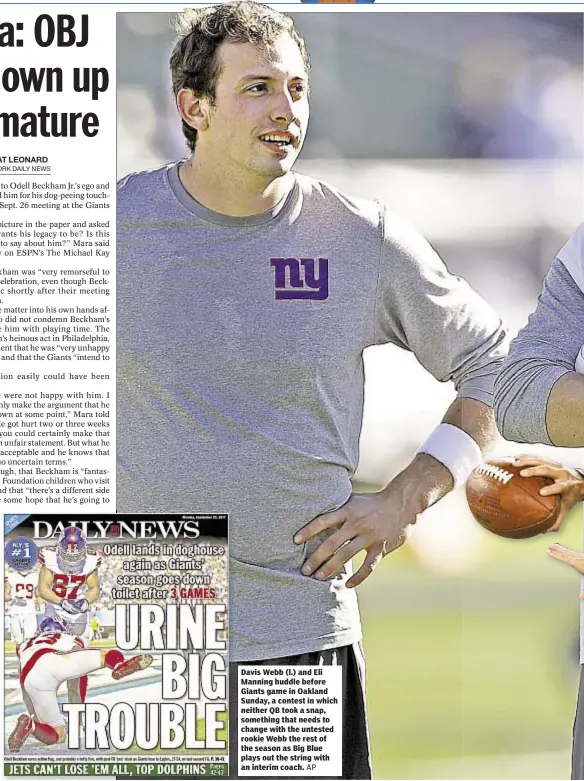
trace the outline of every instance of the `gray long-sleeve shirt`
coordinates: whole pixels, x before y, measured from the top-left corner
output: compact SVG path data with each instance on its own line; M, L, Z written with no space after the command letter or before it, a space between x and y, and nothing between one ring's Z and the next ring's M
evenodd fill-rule
M559 252L545 279L535 312L530 316L527 324L513 341L507 358L496 381L494 406L498 428L505 438L512 441L551 444L546 426L546 407L553 385L567 372L574 371L578 355L584 344L584 226L581 227Z
M131 176L120 184L118 199L118 511L230 512L230 655L233 660L259 660L351 644L362 637L355 591L344 586L350 570L326 583L301 575L300 566L319 542L296 546L292 536L317 515L340 507L351 495L351 478L357 466L363 404L363 349L387 341L413 351L420 362L440 381L453 381L460 394L491 404L493 380L507 346L499 318L464 281L450 275L430 245L375 203L351 199L323 183L298 175L288 196L270 212L244 219L213 213L190 197L180 182L177 166Z

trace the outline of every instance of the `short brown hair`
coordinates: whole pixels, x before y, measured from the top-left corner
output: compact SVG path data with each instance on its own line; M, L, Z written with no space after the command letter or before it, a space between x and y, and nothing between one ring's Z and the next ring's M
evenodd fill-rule
M283 34L288 34L297 44L308 72L310 65L305 43L296 30L292 18L254 0L237 0L225 4L197 9L188 9L178 15L173 26L179 37L170 56L172 87L175 99L180 89L191 89L197 96L215 100L217 80L220 74L220 66L217 55L218 48L225 41L232 43L250 43L268 52ZM198 132L183 120L182 127L189 149L194 152Z

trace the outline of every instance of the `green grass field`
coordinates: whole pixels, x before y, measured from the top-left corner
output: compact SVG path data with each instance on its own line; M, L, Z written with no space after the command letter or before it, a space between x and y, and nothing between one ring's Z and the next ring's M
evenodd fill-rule
M551 560L544 552L552 537L518 542L488 537L489 554L483 566L465 577L435 576L417 565L407 548L387 557L360 592L368 671L368 703L375 778L468 778L569 778L571 731L577 692L578 576L572 570ZM581 524L571 519L559 538L564 545L580 549Z

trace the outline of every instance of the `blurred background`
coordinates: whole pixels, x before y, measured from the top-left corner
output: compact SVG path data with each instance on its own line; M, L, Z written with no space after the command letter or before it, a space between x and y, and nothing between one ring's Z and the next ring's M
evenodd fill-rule
M310 130L297 169L323 179L355 196L382 199L428 237L452 271L465 277L516 330L533 310L543 277L555 253L582 220L583 82L583 16L563 13L389 13L376 8L297 11L293 16L310 50L313 64ZM408 546L388 557L360 589L368 668L369 717L376 779L510 779L569 778L571 731L577 691L579 582L575 572L545 555L550 538L511 542L493 537L475 524L460 489L427 512L417 524ZM167 62L172 40L171 13L118 14L118 167L120 176L187 156L170 91ZM409 462L417 446L440 420L454 393L425 373L412 356L392 347L375 347L366 354L366 405L357 488L377 490ZM573 465L584 465L584 452L499 442L497 456L531 452ZM555 539L581 550L581 509L576 509Z

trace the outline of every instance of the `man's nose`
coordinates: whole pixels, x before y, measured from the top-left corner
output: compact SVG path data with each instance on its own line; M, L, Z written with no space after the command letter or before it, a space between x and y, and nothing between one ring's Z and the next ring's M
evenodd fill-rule
M271 119L275 122L288 125L296 118L296 114L293 97L288 90L283 90L278 92L275 97L271 112Z

